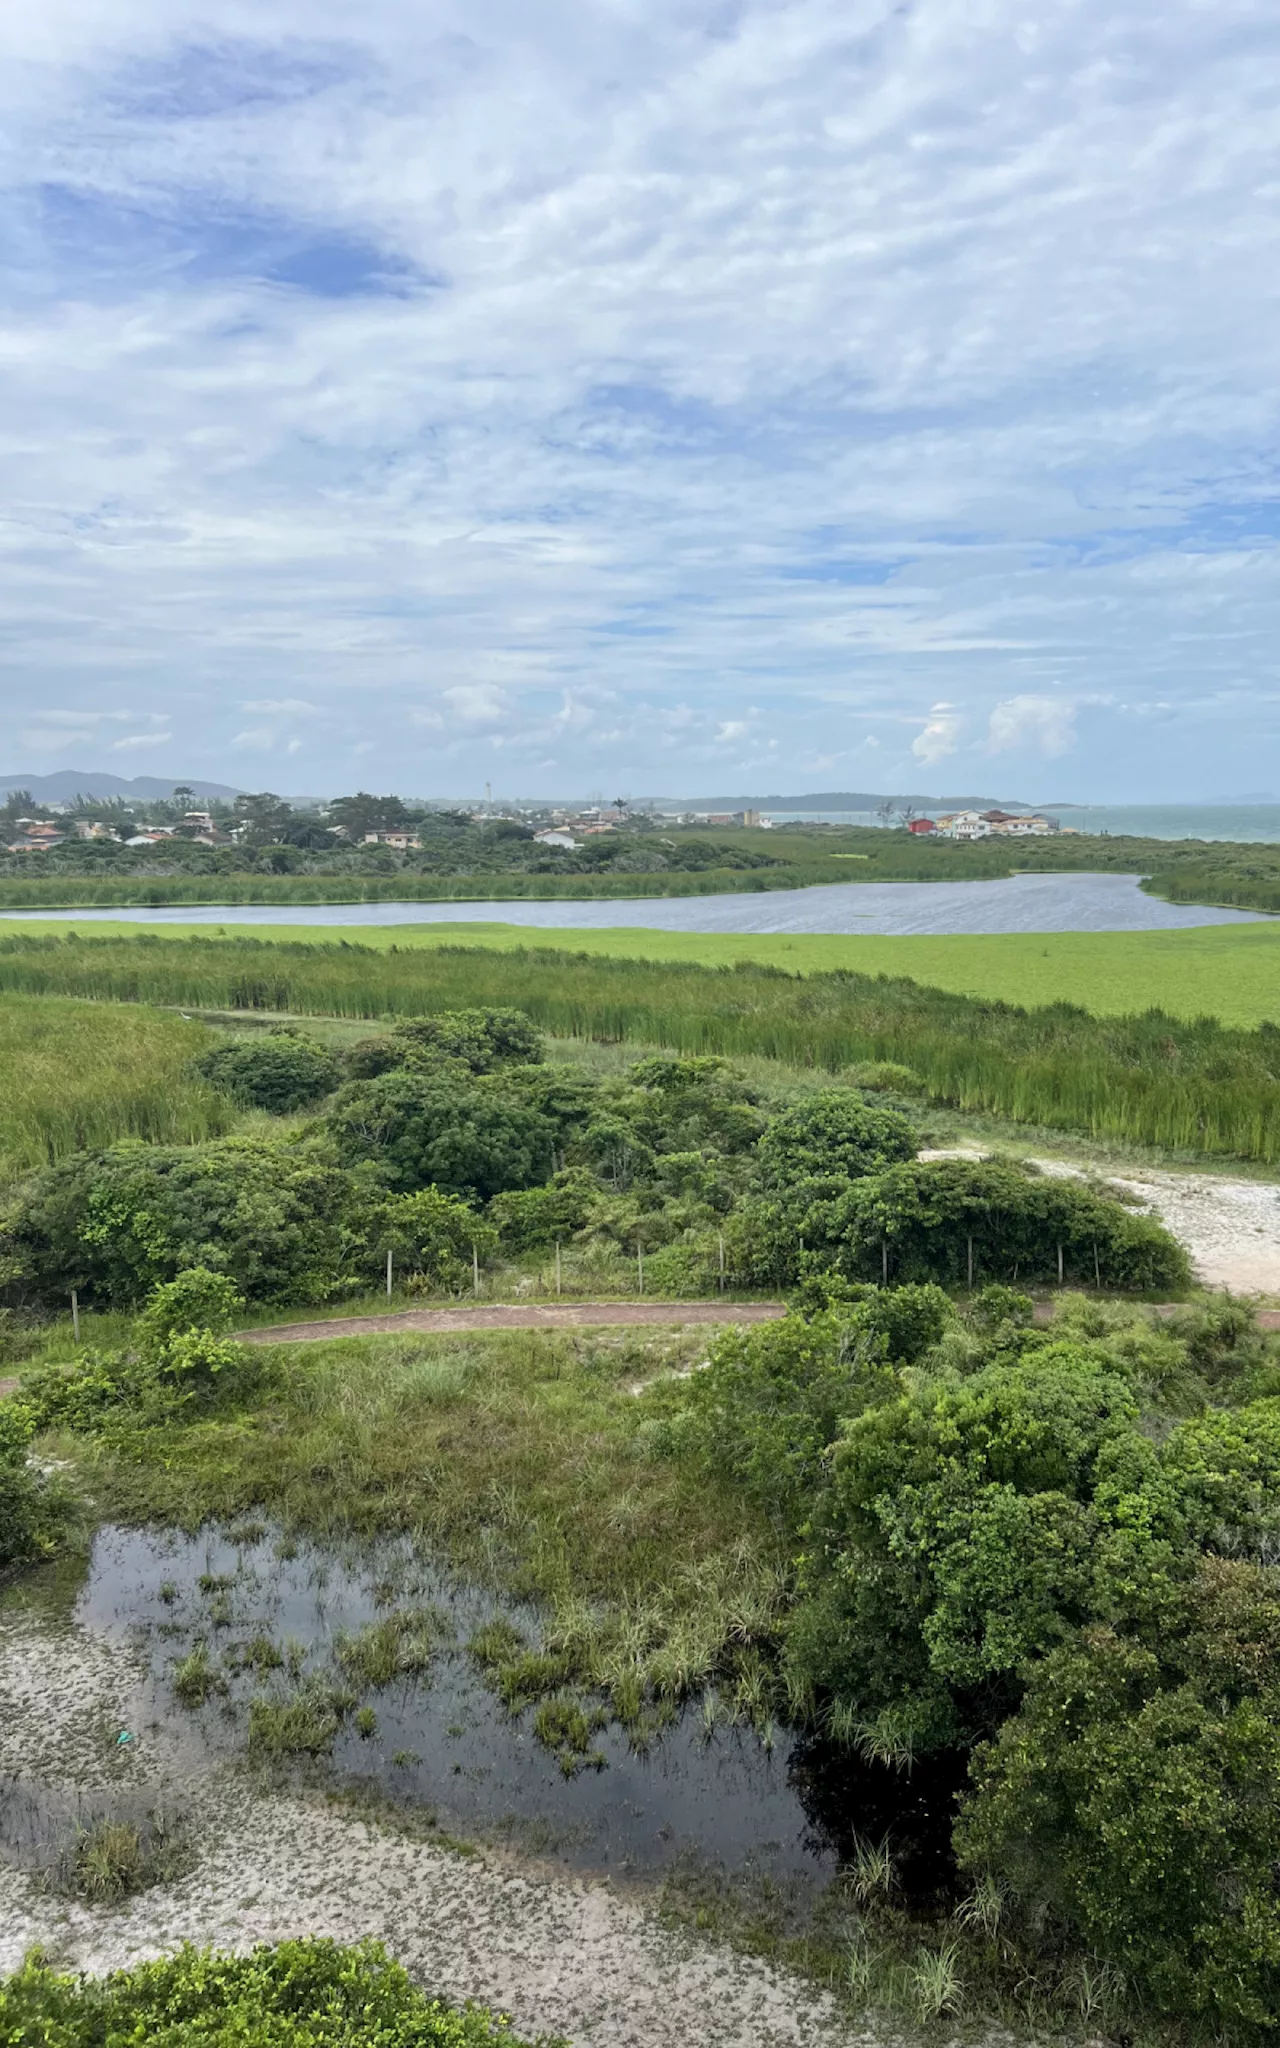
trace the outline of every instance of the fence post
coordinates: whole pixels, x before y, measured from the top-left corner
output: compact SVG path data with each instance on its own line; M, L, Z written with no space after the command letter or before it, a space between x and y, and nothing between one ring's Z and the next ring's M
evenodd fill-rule
M77 1290L72 1289L70 1294L72 1310L74 1341L78 1345L80 1341L80 1328Z
M558 1297L562 1290L562 1275L561 1242L557 1239L555 1247L555 1290Z
M386 1260L386 1296L388 1301L392 1300L393 1280L393 1249L388 1248Z
M888 1250L887 1239L882 1241L882 1285L887 1287L888 1283Z
M723 1233L720 1233L718 1241L719 1261L719 1289L722 1294L725 1289L726 1279L725 1256L725 1246Z
M473 1240L473 1291L478 1297L480 1290L480 1277L477 1245Z
M1060 1243L1057 1248L1058 1283L1061 1288L1064 1277L1064 1263L1063 1248Z
M639 1240L637 1245L638 1291L642 1297L644 1290L643 1246Z
M972 1291L974 1266L973 1257L973 1240L970 1234L967 1239L967 1280L968 1288Z

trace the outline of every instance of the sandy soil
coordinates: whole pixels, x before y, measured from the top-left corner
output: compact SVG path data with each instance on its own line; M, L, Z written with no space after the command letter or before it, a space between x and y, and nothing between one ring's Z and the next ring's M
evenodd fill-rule
M783 1303L656 1302L633 1302L502 1305L412 1310L365 1317L334 1318L265 1327L240 1333L241 1341L260 1344L407 1331L451 1333L473 1330L546 1329L648 1325L745 1324L777 1319L787 1313Z
M507 2011L521 2033L560 2032L584 2048L667 2048L674 2037L692 2048L834 2048L837 2043L887 2044L891 2035L849 2023L829 1996L708 1941L663 1930L641 1902L599 1883L543 1875L418 1842L331 1805L320 1795L261 1794L232 1770L210 1767L187 1746L182 1727L150 1721L155 1703L128 1648L75 1628L56 1631L18 1618L0 1625L0 1771L60 1795L100 1791L183 1806L198 1860L191 1874L115 1908L86 1907L43 1893L22 1870L0 1864L0 1971L9 1971L36 1942L67 1966L98 1973L191 1941L232 1948L303 1933L380 1937L424 1985ZM115 1741L122 1726L135 1732L123 1749Z

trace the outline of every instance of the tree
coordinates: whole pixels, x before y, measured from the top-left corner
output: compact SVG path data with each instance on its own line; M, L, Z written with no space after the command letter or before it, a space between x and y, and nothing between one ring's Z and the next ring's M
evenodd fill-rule
M337 798L329 807L329 821L332 826L340 828L349 840L361 841L367 833L398 829L408 823L410 814L401 799L395 796L376 796L360 790L355 795Z
M294 816L292 808L285 800L269 791L255 794L243 794L234 799L233 820L241 829L239 835L244 843L251 846L277 845L285 841Z

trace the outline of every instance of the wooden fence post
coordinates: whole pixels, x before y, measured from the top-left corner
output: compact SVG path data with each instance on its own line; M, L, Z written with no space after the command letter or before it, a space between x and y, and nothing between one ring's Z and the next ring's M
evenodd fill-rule
M70 1294L72 1310L74 1341L78 1345L80 1341L80 1330L78 1300L77 1290L72 1289Z

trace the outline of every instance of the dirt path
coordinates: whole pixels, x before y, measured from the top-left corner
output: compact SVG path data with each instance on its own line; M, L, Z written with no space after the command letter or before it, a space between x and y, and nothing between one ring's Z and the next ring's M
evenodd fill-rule
M49 1800L74 1817L78 1800L100 1804L104 1795L182 1811L196 1857L191 1873L115 1907L92 1907L50 1894L0 1854L0 1973L12 1970L30 1946L41 1944L62 1966L97 1974L175 1949L182 1940L240 1951L259 1943L310 1932L348 1941L375 1935L427 1986L508 2012L526 2039L544 2030L567 2036L573 2048L665 2048L676 2038L690 2048L889 2048L893 2030L853 2023L830 1996L755 1959L660 1925L643 1900L597 1880L546 1874L488 1854L466 1856L334 1807L323 1796L259 1791L231 1766L209 1766L181 1721L167 1720L130 1647L93 1630L12 1617L0 1622L0 1771L10 1792ZM113 1747L113 1730L135 1731L127 1748Z
M382 1334L400 1331L451 1333L478 1330L545 1330L620 1326L753 1324L782 1318L786 1305L776 1302L703 1302L587 1302L540 1305L479 1305L472 1307L409 1310L373 1316L336 1318L270 1326L237 1333L244 1343L266 1344Z

